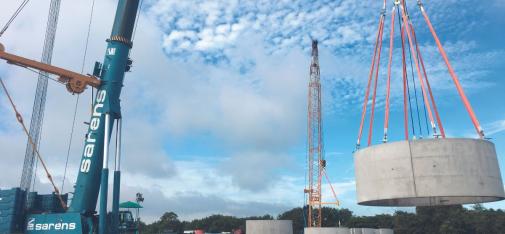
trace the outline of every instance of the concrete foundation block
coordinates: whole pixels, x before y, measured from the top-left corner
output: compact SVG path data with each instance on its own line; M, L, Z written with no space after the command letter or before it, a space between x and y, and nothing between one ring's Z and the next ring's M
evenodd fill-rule
M339 227L313 227L309 228L305 228L304 230L304 234L351 234L350 230L349 228Z
M376 229L378 230L378 234L394 234L394 233L393 229L386 229L380 228L382 229Z
M293 234L292 220L246 220L246 233L249 234Z

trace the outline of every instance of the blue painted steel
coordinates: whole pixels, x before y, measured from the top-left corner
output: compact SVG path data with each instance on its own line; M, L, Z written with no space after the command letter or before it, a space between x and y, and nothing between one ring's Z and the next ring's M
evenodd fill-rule
M113 185L113 193L112 214L112 220L111 225L112 229L112 233L118 233L119 231L119 209L120 189L120 178L121 174L120 171L115 170L114 172Z
M120 117L119 97L122 86L126 61L128 55L129 47L122 43L114 41L110 41L104 63L102 74L102 85L98 91L96 96L89 128L85 141L85 145L75 189L75 193L69 210L73 212L80 212L86 215L93 214L96 208L97 201L100 184L101 171L103 163L103 149L105 129L105 113L109 113L113 119ZM110 134L113 124L110 124L109 134L108 138L110 138Z
M105 230L107 230L107 206L108 182L108 178L109 172L108 168L103 168L102 170L101 185L101 189L100 194L101 192L100 201L100 210L99 215L100 213L99 220L99 234L104 234L109 233Z
M93 107L93 114L92 114L83 152L73 199L69 208L69 212L77 212L87 216L92 216L95 212L100 184L101 171L103 163L103 149L105 129L105 113L111 114L111 121L121 117L120 106L120 95L123 84L123 80L128 58L129 51L131 47L130 41L139 4L139 0L120 0L117 8L116 15L111 37L108 41L106 53L102 68L101 75L102 84L97 93ZM114 124L110 124L109 134L110 133Z
M26 194L25 191L18 188L15 188L7 190L0 190L0 234L9 233L17 233L21 231L23 226L24 212L24 206Z
M71 233L82 233L86 230L83 230L82 223L81 215L78 213L60 213L56 214L50 214L30 215L27 217L26 226L26 232L24 232L28 234L51 233L56 233L60 234Z
M66 213L31 215L26 219L26 233L96 233L101 226L103 228L102 233L108 233L105 218L97 227L96 208L100 186L100 182L102 179L102 192L107 195L108 169L102 169L105 137L109 139L112 131L114 120L121 118L120 97L125 71L129 65L128 55L132 45L131 38L139 3L139 0L119 0L111 36L108 40L103 66L96 66L93 73L99 76L102 82L95 97L92 114L86 138L73 198L69 208ZM108 131L105 130L105 114L110 114L110 122ZM53 199L48 197L45 201L41 199L41 206L53 204ZM32 194L34 207L40 205L36 203L37 194ZM1 220L12 221L14 217L8 217ZM102 214L106 213L107 206L103 206ZM119 186L119 176L118 179L117 186Z

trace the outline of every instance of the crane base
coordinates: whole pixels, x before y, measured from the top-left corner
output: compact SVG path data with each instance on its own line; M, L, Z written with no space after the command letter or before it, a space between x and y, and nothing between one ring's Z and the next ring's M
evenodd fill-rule
M387 143L358 150L354 155L358 204L370 206L429 206L480 203L496 201L505 199L505 195L494 143L484 140L458 138L451 139L428 139Z

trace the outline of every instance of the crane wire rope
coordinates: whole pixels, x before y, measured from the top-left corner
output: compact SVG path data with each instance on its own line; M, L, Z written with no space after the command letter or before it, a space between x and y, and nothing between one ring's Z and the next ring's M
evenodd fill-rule
M38 74L39 73L41 73L42 76L46 78L62 85L64 85L66 84L48 75L46 75L42 73L41 72L31 68L27 67L23 67L21 68L25 68L25 69Z
M6 96L8 99L14 112L15 112L16 118L18 122L22 127L24 132L28 138L28 139L34 150L44 170L49 181L53 187L54 191L56 194L62 206L66 211L67 207L67 206L62 197L60 192L55 183L39 151L37 148L35 143L30 135L26 126L24 123L22 115L19 112L16 107L13 100L4 83L2 78L0 76L0 84L2 87Z
M63 176L61 189L64 190L64 186L66 178L67 171L69 158L71 149L74 132L75 128L76 118L78 107L80 96L80 94L78 94L76 100L74 108L73 118L71 130L69 138L65 164L64 170L64 174ZM81 71L81 75L84 71L89 43L90 34L92 25L93 16L94 12L95 0L92 0L92 2L89 22L88 25L87 34L85 42L85 48L83 57L82 62ZM93 99L93 95L92 93L92 97ZM92 102L91 105L93 104Z
M408 124L408 114L409 112L414 140L418 135L421 139L425 136L423 132L422 121L423 117L421 112L424 111L424 119L427 137L433 132L433 137L438 138L440 137L445 138L445 133L429 81L426 69L412 21L409 14L406 2L405 0L394 0L395 5L392 10L392 24L390 40L390 53L386 91L386 102L384 122L384 134L383 143L387 142L387 131L389 123L389 112L391 55L392 51L394 27L394 18L395 8L400 5L397 9L399 22L398 23L401 29L402 54L403 76L404 110L405 137L407 141L409 137ZM421 0L417 0L417 4L428 27L436 43L436 44L465 107L480 138L484 139L484 133L476 116L449 61L446 53L425 10ZM366 85L365 99L363 105L363 109L356 149L359 149L363 126L366 115L366 111L372 78L372 72L376 73L371 109L370 129L368 138L370 142L373 125L377 83L377 74L379 70L382 45L382 39L383 31L384 25L384 18L382 15L379 22L379 28L367 86ZM408 49L413 90L416 110L412 109L412 98L410 94L410 88L407 69L407 60L405 49ZM416 80L415 77L417 77L421 89L422 103L418 100ZM417 114L417 123L419 135L415 134L416 130L414 114ZM437 133L437 126L440 126L440 134ZM377 50L379 59L376 62ZM408 47L404 46L408 39ZM423 107L423 111L419 107L420 103ZM409 103L409 108L407 108L407 98ZM414 72L414 63L415 67L417 73ZM385 15L385 3L383 9Z
M22 11L29 1L30 0L24 0L13 14L6 24L4 26L0 31L0 37L2 36L9 27L19 14Z
M421 125L422 125L421 120L421 114L419 110L419 108L417 90L415 79L414 69L413 62L412 53L412 49L410 48L410 44L411 43L407 44L409 48L408 53L409 51L409 58L411 74L412 82L414 89L414 94L415 98L417 115L419 131L420 133L420 137L422 138L424 134L423 133ZM430 133L427 114L426 107L425 99L422 99L423 103L422 104L424 111L424 118L427 130L428 137ZM407 5L404 0L403 5L405 9L405 13L408 20L409 28L413 29L413 26L410 21L410 14L409 14ZM421 89L421 95L424 96L424 91L425 90ZM415 56L418 56L417 52ZM419 78L422 79L422 77Z
M433 99L433 94L432 94L428 79L428 74L426 73L426 69L424 65L424 62L421 55L421 51L419 50L419 46L417 40L416 34L412 25L412 23L410 28L412 32L412 36L414 43L417 60L418 65L421 66L423 73L421 74L421 78L425 80L428 87L428 92L430 95L435 114L437 118L437 122L439 126L441 125L441 121L439 121L439 117L435 102ZM428 137L430 134L430 129L428 125L428 117L426 114L426 103L424 106L424 118L426 121L426 129L428 132ZM436 132L434 132L433 135L436 136ZM424 90L423 91L423 95L425 95ZM423 103L425 103L424 99L423 98Z
M422 76L422 74L420 68L419 63L416 56L413 57L413 58L417 73L417 77L419 78L419 81L422 91L424 103L428 112L429 117L433 132L436 133L436 127L431 108L426 92L426 90ZM414 50L413 39L412 40L410 25L405 11L401 5L402 11L402 16L406 30L410 51L413 54L415 54ZM405 0L404 3L405 5Z
M422 55L420 51L418 43L416 34L414 28L412 28L412 32L414 40L416 47L417 55L418 53L418 58L421 64L423 71L424 76L427 86L434 112L435 112L437 123L440 130L440 136L442 136L442 138L445 138L445 132L439 113L433 94L429 81L426 70ZM439 137L435 134L434 132L435 137Z
M410 91L410 87L408 79L408 74L406 70L406 65L405 44L405 29L401 19L400 7L397 7L398 21L399 26L401 29L402 54L403 73L404 85L404 91L405 93L405 89L407 95L404 94L404 97L406 97L408 101L409 107L407 112L410 114L410 119L412 131L414 138L416 134L413 115L411 98ZM404 105L406 108L405 104Z
M15 113L18 123L22 126L23 130L27 137L33 149L37 156L38 160L42 165L48 179L53 187L55 193L62 206L66 211L68 205L64 201L59 190L56 185L38 149L34 141L30 135L27 128L25 124L22 116L17 109L8 91L2 78L0 76L0 83L4 92L8 99ZM14 21L30 0L24 0L17 9L5 25L0 32L0 38L4 34L9 27ZM26 68L29 70L33 71L32 69ZM38 73L40 72L35 72Z
M411 72L411 77L412 81L411 82L413 87L415 104L416 109L417 121L418 125L419 135L422 139L423 133L421 125L421 121L419 109L419 105L417 95L417 88L416 86L414 73L412 60L412 56L410 52L410 47L408 43L407 43L409 55L410 68ZM411 113L412 112L415 110L411 109ZM405 25L404 23L404 27L406 27Z

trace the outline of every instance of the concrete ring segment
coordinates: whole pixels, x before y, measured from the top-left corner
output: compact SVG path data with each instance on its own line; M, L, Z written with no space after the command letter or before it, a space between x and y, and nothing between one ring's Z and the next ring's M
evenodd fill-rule
M308 228L304 228L304 234L351 234L351 232L349 228L339 227L306 227Z
M293 230L292 221L290 220L246 220L246 233L249 234L293 234Z
M505 195L495 147L492 142L485 140L457 138L449 139L427 139L395 142L377 145L356 151L354 155L358 204L370 206L429 206L479 203L496 201L505 199Z

